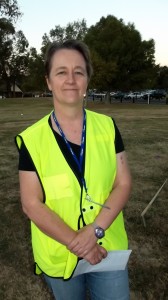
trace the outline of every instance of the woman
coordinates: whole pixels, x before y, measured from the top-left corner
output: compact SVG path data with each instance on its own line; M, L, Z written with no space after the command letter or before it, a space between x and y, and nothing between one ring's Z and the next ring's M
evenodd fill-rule
M112 118L83 109L83 101L92 72L89 51L84 43L73 40L68 40L62 43L52 43L47 52L45 64L47 86L52 91L54 108L53 112L28 128L16 137L16 142L20 153L19 172L21 199L23 211L31 219L32 243L33 251L37 274L43 273L46 280L57 300L85 300L86 286L89 290L91 299L101 300L106 299L129 299L129 294L127 270L121 271L90 273L71 278L79 260L83 258L93 265L98 263L107 256L107 251L114 250L125 250L128 246L127 237L124 226L122 210L128 200L131 188L131 178L121 137L117 128ZM116 151L118 142L120 150Z

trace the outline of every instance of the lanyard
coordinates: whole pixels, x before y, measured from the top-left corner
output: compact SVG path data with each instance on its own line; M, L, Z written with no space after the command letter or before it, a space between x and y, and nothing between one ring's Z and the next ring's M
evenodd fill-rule
M94 201L92 199L88 193L88 190L86 186L86 182L84 177L82 174L82 169L84 154L86 130L86 113L84 109L83 111L83 116L84 114L83 120L83 124L81 142L80 151L80 155L79 160L77 157L69 143L59 123L57 119L54 110L52 113L53 118L56 125L60 133L66 144L66 145L70 152L73 158L77 165L81 175L82 184L85 190L87 196L84 198L90 202L97 204L101 206L109 209L109 207L107 206Z

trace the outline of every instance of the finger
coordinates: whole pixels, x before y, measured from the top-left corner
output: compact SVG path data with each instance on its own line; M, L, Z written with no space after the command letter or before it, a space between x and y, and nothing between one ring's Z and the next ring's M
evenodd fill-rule
M71 252L71 250L76 251L78 249L80 245L79 246L79 241L74 241L70 243L67 247Z
M107 251L106 251L102 253L102 258L106 258L107 256Z
M107 256L107 251L102 247L101 246L100 251L101 253L103 258L106 258Z
M96 258L94 264L97 264L101 262L102 260L102 256L100 256Z
M84 257L85 256L90 252L86 249L84 252L83 252Z
M80 248L76 250L73 249L73 250L70 251L79 257L84 257L85 256L89 253L88 249L84 249L83 247L81 248Z

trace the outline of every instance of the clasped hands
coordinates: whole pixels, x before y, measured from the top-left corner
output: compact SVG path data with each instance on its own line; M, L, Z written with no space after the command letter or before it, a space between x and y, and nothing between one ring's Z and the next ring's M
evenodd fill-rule
M76 237L67 245L67 249L77 256L86 259L90 264L94 265L100 262L101 262L101 260L107 256L107 252L103 247L98 244L97 243L97 239L94 233L94 229L92 225L90 224L89 224L76 232Z

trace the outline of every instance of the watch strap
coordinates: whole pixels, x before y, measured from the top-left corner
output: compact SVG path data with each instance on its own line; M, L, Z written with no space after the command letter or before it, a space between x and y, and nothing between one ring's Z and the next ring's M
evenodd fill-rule
M96 229L97 227L101 227L97 225L96 222L94 222L91 224L94 229Z

